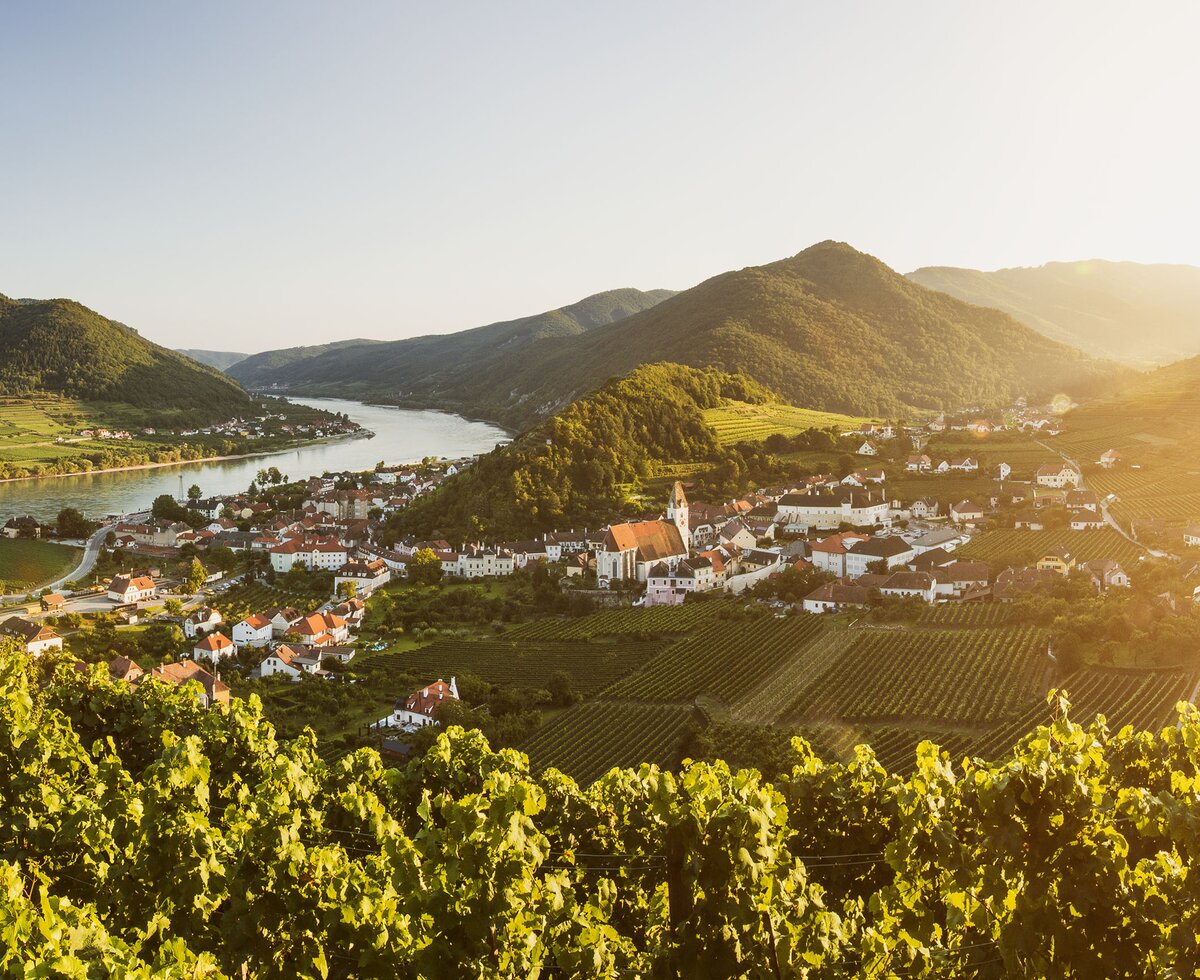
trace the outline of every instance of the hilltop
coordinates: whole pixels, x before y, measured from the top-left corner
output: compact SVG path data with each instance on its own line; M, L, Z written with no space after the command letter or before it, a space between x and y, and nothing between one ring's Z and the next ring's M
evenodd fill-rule
M1200 351L1200 267L1091 260L1079 262L1053 262L1038 267L1008 268L989 272L953 267L925 267L909 273L910 280L973 304L1000 309L1051 339L1075 346L1095 356L1112 358L1137 366L1166 363Z
M674 294L668 290L643 291L627 288L598 293L565 307L518 319L499 322L451 334L424 336L389 342L354 340L317 346L270 351L249 357L229 372L246 386L286 385L315 393L340 394L362 393L391 400L410 398L433 406L463 384L487 376L496 361L523 357L530 347L544 341L572 337L615 322L649 308Z
M138 409L148 421L175 417L202 420L226 418L251 402L243 388L220 372L142 338L136 331L69 299L15 301L0 294L0 395L44 393L97 402L116 403Z
M1062 391L1080 398L1105 389L1123 370L1046 338L999 311L974 306L913 283L878 260L843 243L823 242L782 261L721 274L631 315L584 330L506 334L504 323L477 331L387 345L398 356L395 364L381 351L329 351L305 362L303 371L281 371L257 380L247 376L253 357L230 372L247 383L281 382L315 393L359 394L412 407L434 407L523 427L552 414L613 378L647 363L665 362L743 372L795 405L856 415L894 415L974 404L1007 404L1020 395L1038 398Z
M176 349L176 352L208 366L224 371L248 357L248 353L240 352L217 351L201 349Z

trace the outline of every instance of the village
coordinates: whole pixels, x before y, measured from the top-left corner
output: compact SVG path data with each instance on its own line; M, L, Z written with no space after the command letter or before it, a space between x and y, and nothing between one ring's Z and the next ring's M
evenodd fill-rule
M1081 466L1065 458L1024 471L1002 460L983 468L978 454L937 455L929 446L944 433L967 433L982 449L997 432L1008 431L1050 438L1062 431L1054 415L1017 405L999 423L983 417L933 418L918 426L867 423L841 437L863 464L844 475L812 473L793 485L768 487L717 503L691 498L695 488L677 479L658 517L619 521L593 529L566 529L519 540L459 542L407 539L380 544L386 519L473 463L469 458L314 477L295 486L290 508L269 492L285 478L266 470L260 493L204 497L195 486L186 498L118 521L107 531L104 551L115 574L38 598L37 604L0 624L0 631L34 654L61 648L81 619L113 619L117 629L152 625L174 631L175 648L149 669L123 653L109 660L109 675L134 684L149 676L175 684L196 682L205 705L229 701L231 670L256 679L347 681L372 595L408 582L487 582L546 568L563 589L595 608L676 606L724 596L814 615L871 609L883 603L978 604L1011 602L1022 594L1050 592L1067 577L1085 578L1095 594L1128 587L1137 570L1122 554L1077 554L1070 534L1026 563L999 562L971 554L971 543L990 534L1064 529L1087 541L1091 532L1119 533L1106 511L1107 500L1087 488ZM411 692L395 691L395 709L374 724L409 731L433 723L437 704L459 696L452 670ZM267 581L305 583L307 605L263 601L230 615L226 597ZM929 492L903 499L907 483L969 479L976 491L965 499ZM812 586L789 604L780 602L772 585L786 575ZM30 517L13 517L1 529L6 536L38 536L43 528ZM1126 465L1118 452L1106 450L1088 468L1110 470ZM173 563L184 571L172 577L162 570Z

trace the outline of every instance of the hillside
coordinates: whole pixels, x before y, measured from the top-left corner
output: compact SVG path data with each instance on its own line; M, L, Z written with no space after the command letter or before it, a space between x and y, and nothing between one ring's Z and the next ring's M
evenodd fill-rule
M393 365L376 351L356 357L332 353L306 361L303 372L280 373L276 378L312 391L370 393L372 397L416 407L437 407L521 427L553 413L611 378L644 364L665 361L743 372L798 406L857 415L882 416L976 404L1003 404L1022 394L1040 398L1062 390L1079 397L1103 388L1122 370L1045 338L1002 312L973 306L915 284L877 260L841 243L823 242L783 261L722 274L617 322L585 331L509 342L495 324L485 344L465 341L469 333L437 339L436 365L418 353L429 337L395 348L407 363ZM243 381L248 360L231 372Z
M46 392L89 401L126 404L144 412L147 420L162 420L173 417L196 419L226 418L251 402L244 389L218 371L144 339L133 330L70 300L16 301L0 295L0 395Z
M1000 309L1049 338L1075 346L1094 356L1112 358L1139 366L1169 362L1200 352L1200 267L1181 265L1158 265L1092 260L1081 262L1056 262L1037 267L999 269L991 272L949 267L926 267L908 274L912 281L974 304Z
M225 371L230 367L246 358L248 354L239 352L216 351L200 349L176 349L176 352L208 366L215 368L220 371Z
M596 526L627 506L624 486L648 474L656 463L702 459L719 450L717 437L702 412L732 398L742 401L762 401L768 393L744 377L713 370L702 371L672 364L645 365L626 377L612 381L488 455L389 519L388 537L392 539L406 533L447 535L459 541L483 535L518 535L570 526Z
M435 392L452 391L464 381L484 376L495 358L520 358L529 347L550 339L572 337L615 322L653 306L674 293L667 290L642 291L629 288L598 293L566 307L515 320L499 322L451 334L425 336L390 342L356 340L318 346L265 352L246 359L229 373L247 386L283 385L330 393L366 392L392 400L408 397L436 404Z

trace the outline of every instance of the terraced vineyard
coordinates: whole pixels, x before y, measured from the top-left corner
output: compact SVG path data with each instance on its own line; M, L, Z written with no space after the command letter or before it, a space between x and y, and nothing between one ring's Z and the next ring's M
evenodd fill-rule
M720 442L728 444L744 441L761 441L774 434L795 435L810 429L835 427L844 433L857 429L867 419L801 408L779 403L757 405L731 401L720 407L704 410L704 419L715 431Z
M918 620L918 625L942 628L973 628L1005 626L1011 623L1013 615L1011 607L1002 604L973 602L940 604L925 607Z
M983 531L957 551L963 559L985 561L996 567L1028 565L1035 562L1044 555L1063 550L1069 551L1080 561L1110 558L1128 566L1136 562L1144 552L1141 547L1127 540L1111 527L1093 530L1073 531L1069 529L1038 531L1003 529Z
M729 703L741 701L747 690L791 660L825 626L817 616L792 616L744 621L715 621L695 636L674 644L636 673L616 683L604 692L605 698L653 701L691 702L700 695L715 697Z
M1071 716L1078 722L1087 722L1102 713L1113 731L1128 724L1138 729L1157 730L1172 722L1176 702L1193 697L1200 682L1200 671L1180 669L1142 670L1090 666L1081 668L1058 686L1066 692L1071 705ZM1007 752L1023 735L1052 719L1056 707L1041 701L1008 724L996 728L972 747L972 753L987 758L997 758Z
M887 724L908 720L928 724L993 724L1015 716L1046 689L1050 671L1045 633L1034 628L984 629L968 632L953 630L862 630L856 641L802 692L783 720L794 724L857 721Z
M605 643L505 640L442 640L414 650L372 656L356 664L360 678L374 686L395 687L391 679L404 675L417 675L432 680L470 673L491 683L528 689L543 689L549 674L559 669L570 674L579 693L591 694L627 675L660 654L664 647L661 643L628 640Z
M596 637L642 634L649 635L680 635L696 631L730 608L734 604L718 601L708 601L674 606L661 606L646 608L626 608L605 610L577 619L543 619L520 625L505 634L506 638L544 640L586 640Z
M633 702L593 701L577 705L537 732L521 746L535 769L540 770L553 766L570 775L582 785L589 784L615 766L635 767L644 761L665 767L676 767L681 760L681 748L690 729L703 723L697 709L682 705Z

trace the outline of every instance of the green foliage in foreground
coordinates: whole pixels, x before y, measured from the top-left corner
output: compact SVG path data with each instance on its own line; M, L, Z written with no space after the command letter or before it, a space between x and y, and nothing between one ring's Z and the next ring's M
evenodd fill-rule
M1192 873L1192 856L1200 853L1200 714L1187 707L1179 724L1154 735L1059 720L1028 735L1005 763L955 765L931 744L920 745L912 774L887 773L864 746L849 765L826 765L799 739L790 747L790 764L773 785L719 763L694 763L676 775L651 766L613 771L585 790L553 770L535 778L519 752L492 752L479 736L452 729L405 769L389 770L371 749L325 765L310 736L280 745L255 699L209 714L188 694L150 681L135 689L61 665L47 686L48 664L5 652L0 661L0 969L38 976L462 977L573 976L717 977L1182 976L1200 963L1200 877Z

